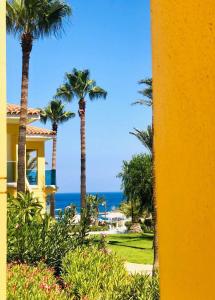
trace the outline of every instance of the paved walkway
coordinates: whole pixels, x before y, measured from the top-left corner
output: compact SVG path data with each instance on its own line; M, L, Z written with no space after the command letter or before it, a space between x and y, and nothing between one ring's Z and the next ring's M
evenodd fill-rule
M137 273L142 273L151 275L152 273L152 265L146 264L139 264L126 262L125 265L126 268L128 272L132 274Z

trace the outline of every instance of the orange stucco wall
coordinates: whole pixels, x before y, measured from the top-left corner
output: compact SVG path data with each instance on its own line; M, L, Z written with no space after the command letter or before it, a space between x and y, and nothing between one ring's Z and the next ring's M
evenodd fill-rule
M215 300L215 261L215 130L215 0L188 0L184 1L166 0L151 0L152 16L153 66L154 94L155 140L155 156L156 190L158 205L160 262L161 300Z

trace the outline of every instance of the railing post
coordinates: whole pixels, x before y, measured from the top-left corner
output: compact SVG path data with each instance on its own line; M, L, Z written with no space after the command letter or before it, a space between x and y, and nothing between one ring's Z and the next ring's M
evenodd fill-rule
M153 66L155 138L155 157L156 191L158 207L159 251L160 263L161 293L161 300L192 300L215 299L215 197L215 0L188 0L184 1L168 0L151 0L152 16Z
M6 197L7 193L6 190L7 170L6 172L7 166L6 137L6 25L5 18L6 12L5 1L0 1L0 84L0 142L1 146L0 163L0 205L1 203L0 212L0 221L1 225L0 234L0 239L1 243L0 250L0 299L6 299L6 226L7 206Z

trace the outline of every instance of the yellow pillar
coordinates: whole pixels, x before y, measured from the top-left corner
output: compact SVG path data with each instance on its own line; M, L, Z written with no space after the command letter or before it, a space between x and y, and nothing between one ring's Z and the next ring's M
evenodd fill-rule
M215 159L215 0L188 0L184 1L168 0L152 0L152 33L153 55L154 105L155 127L155 162L157 198L158 202L160 262L161 288L161 300L167 300L211 300L215 300Z
M5 29L6 31L5 22L5 1L0 1L0 143L1 147L0 154L0 205L1 203L0 210L0 242L1 240L0 249L0 299L6 299L6 163L7 159L6 150L6 48Z

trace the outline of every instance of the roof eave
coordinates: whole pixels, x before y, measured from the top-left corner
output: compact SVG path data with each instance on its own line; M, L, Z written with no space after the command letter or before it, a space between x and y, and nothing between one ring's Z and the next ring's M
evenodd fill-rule
M42 135L38 134L27 134L26 137L27 141L38 140L36 141L42 140L40 141L50 140L56 137L54 135L50 135L40 134Z
M20 118L20 115L18 114L7 114L7 120L11 121L15 121L15 123L18 123ZM40 116L38 115L34 115L36 116L31 115L29 116L28 114L27 119L28 124L40 120Z

